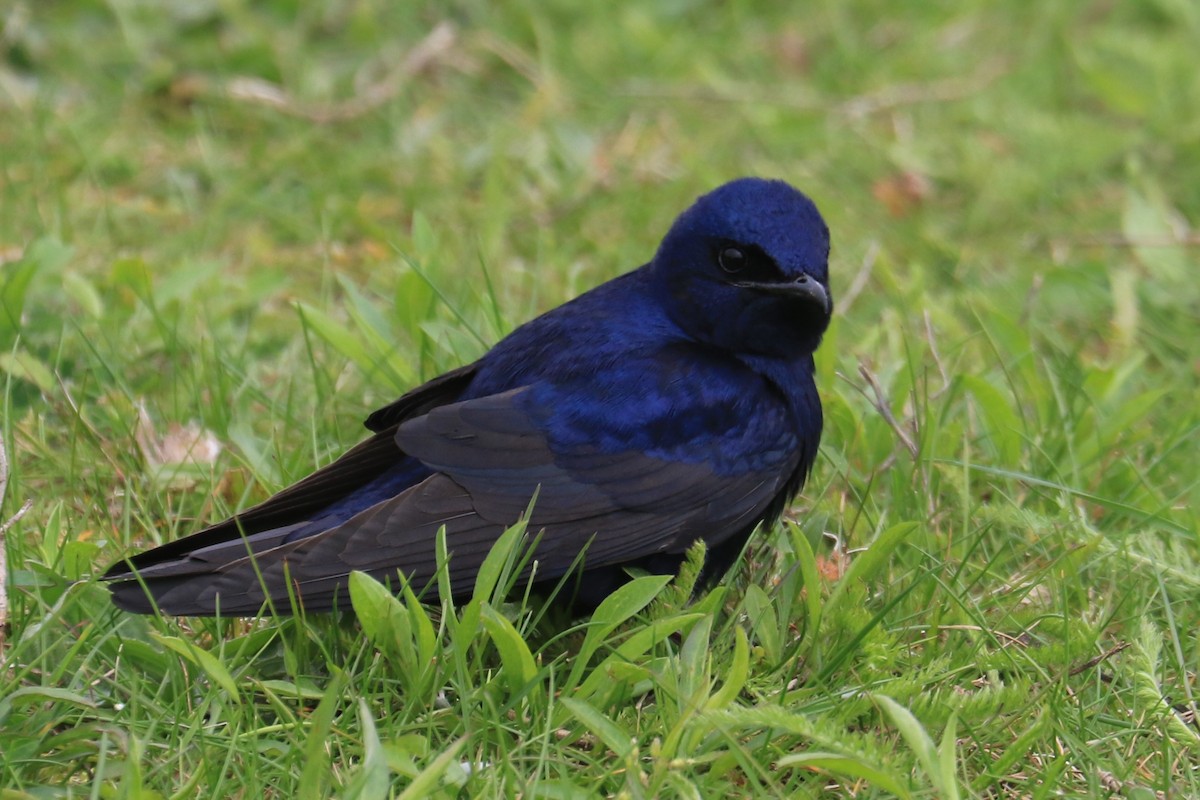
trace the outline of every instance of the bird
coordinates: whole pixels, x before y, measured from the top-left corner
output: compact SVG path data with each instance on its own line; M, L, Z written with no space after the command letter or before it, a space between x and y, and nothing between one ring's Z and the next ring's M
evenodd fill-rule
M816 460L823 420L813 358L834 312L828 272L830 231L812 199L783 180L743 176L702 195L673 222L649 262L600 285L514 329L478 360L443 373L371 414L364 423L371 436L326 466L261 503L198 532L123 559L103 574L117 607L132 612L187 616L234 616L331 610L347 603L349 576L356 571L438 595L436 537L444 526L450 594L467 597L489 550L508 527L526 518L534 549L522 577L537 590L574 579L573 602L586 611L636 574L675 574L697 539L707 546L702 581L724 576L756 529L774 524L803 485Z

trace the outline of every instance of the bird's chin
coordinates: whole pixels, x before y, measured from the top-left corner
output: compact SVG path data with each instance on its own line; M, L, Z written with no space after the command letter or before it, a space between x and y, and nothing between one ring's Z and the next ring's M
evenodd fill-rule
M798 299L792 303L792 312L799 321L800 327L808 331L815 331L818 338L827 329L831 321L831 301L821 303L814 299Z
M816 351L832 319L824 306L812 300L796 300L787 304L788 319L786 325L787 335L783 338L787 339L788 354L810 354Z

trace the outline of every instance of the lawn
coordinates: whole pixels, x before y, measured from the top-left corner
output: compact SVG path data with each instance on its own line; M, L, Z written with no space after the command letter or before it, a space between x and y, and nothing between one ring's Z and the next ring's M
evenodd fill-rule
M7 605L0 635L0 798L773 797L1200 797L1200 729L1195 720L1200 664L1200 82L1195 78L1200 6L1186 0L893 4L880 2L579 4L506 2L17 0L0 6L0 384L8 475L2 501ZM521 544L514 532L467 604L431 608L360 581L352 613L260 620L147 619L115 611L96 576L123 553L180 536L256 502L331 460L362 437L361 419L411 386L476 357L519 323L649 259L673 217L708 188L745 173L786 179L814 197L832 228L835 320L816 359L827 424L815 473L782 524L755 537L738 568L711 592L643 575L589 620L570 620L505 589Z

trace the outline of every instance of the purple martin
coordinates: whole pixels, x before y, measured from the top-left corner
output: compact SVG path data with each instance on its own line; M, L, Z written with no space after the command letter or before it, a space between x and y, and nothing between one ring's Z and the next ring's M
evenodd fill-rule
M133 612L179 615L253 616L268 602L281 613L291 610L291 595L309 612L345 604L348 575L357 569L394 584L398 574L436 596L435 535L445 526L450 590L457 596L469 594L483 560L502 532L531 508L527 530L537 536L528 578L549 588L573 572L577 604L592 607L637 570L674 573L696 539L707 545L706 577L723 575L757 526L772 524L802 486L814 462L822 429L822 409L814 379L814 355L834 309L828 279L829 230L811 199L783 181L743 177L704 195L676 219L650 261L520 326L479 359L418 386L365 420L372 435L334 462L260 504L197 533L122 560L104 574L117 606Z

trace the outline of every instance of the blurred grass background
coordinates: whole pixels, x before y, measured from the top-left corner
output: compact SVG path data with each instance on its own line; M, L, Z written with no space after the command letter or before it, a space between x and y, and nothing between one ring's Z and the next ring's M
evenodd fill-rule
M521 796L1197 796L1195 707L1200 583L1198 442L1200 143L1200 6L1186 0L888 4L866 0L804 4L688 1L627 4L239 0L22 2L0 4L0 377L10 470L0 521L33 504L6 532L8 615L0 648L0 797ZM623 653L611 696L580 689L600 669L519 609L500 606L538 661L530 674L504 658L505 623L475 632L438 628L441 659L426 683L411 687L387 647L331 620L214 624L126 618L90 578L126 550L175 537L265 497L357 441L364 414L422 380L475 357L518 323L648 259L672 218L704 190L746 173L786 179L814 197L832 228L836 320L817 359L828 421L822 456L790 529L758 539L729 591L701 601L706 623L665 601L606 633L600 653ZM634 655L619 648L666 618L684 632Z

